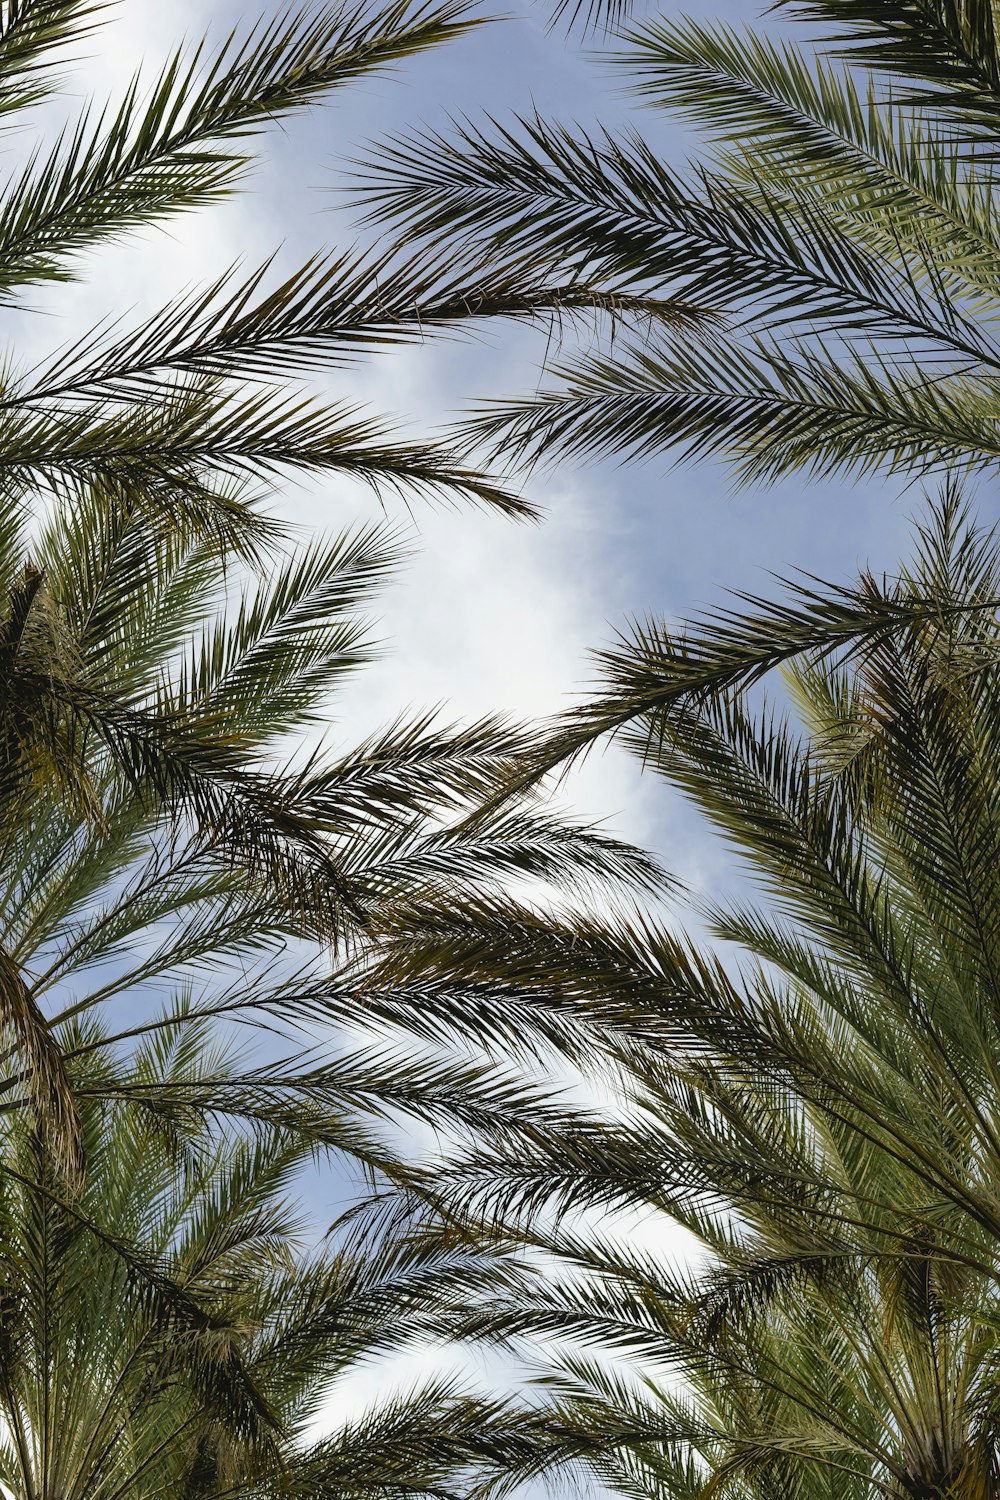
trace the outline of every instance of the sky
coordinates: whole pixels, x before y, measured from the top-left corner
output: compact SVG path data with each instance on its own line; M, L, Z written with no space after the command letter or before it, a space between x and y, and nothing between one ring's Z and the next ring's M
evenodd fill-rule
M637 466L567 465L527 480L526 492L545 514L541 526L519 525L481 511L387 508L413 534L411 561L385 598L377 625L384 656L337 701L332 733L345 744L409 707L443 704L456 719L501 709L519 717L553 713L594 680L588 652L609 641L629 618L653 613L677 618L719 601L725 587L767 591L769 572L799 568L833 578L847 578L863 564L890 571L907 548L908 520L919 500L873 484L817 485L797 480L763 491L736 495L723 467L708 462L676 468L666 456ZM331 102L274 130L260 143L261 165L247 191L222 208L177 220L94 255L77 285L37 295L34 306L48 316L15 317L20 347L43 349L110 313L142 313L238 261L250 267L278 250L277 269L290 270L318 250L347 249L360 235L347 191L352 162L372 140L420 125L446 127L449 116L506 118L532 110L568 122L637 125L669 160L681 160L694 143L676 121L628 103L613 68L592 48L547 31L544 5L505 0L506 18L432 54L410 60L390 78L364 80L332 95ZM531 392L538 382L545 335L500 326L476 339L395 350L329 378L336 394L405 420L411 432L429 433L477 397ZM616 749L593 757L568 791L580 811L657 850L671 868L696 887L721 878L720 857L666 790L643 779ZM73 102L118 92L136 64L151 70L179 41L247 25L252 11L229 0L118 0L92 54L75 69L68 92ZM335 529L373 513L372 496L350 482L286 486L274 508L306 528ZM758 20L751 4L713 0L710 13L734 22Z
M568 465L527 481L526 492L545 512L541 526L521 526L478 510L387 507L413 538L410 564L385 596L378 624L384 655L337 701L330 733L345 746L407 709L440 704L457 720L499 710L524 718L556 712L594 679L588 652L606 643L629 618L650 613L677 618L718 602L725 587L767 592L769 573L800 569L839 581L866 565L891 572L906 552L909 523L920 497L875 483L817 484L800 481L737 496L723 468L708 462L677 468L665 457L640 466ZM223 208L144 233L94 257L77 285L37 294L32 310L8 316L7 330L25 357L34 357L110 314L140 317L237 261L251 267L278 250L278 266L288 271L319 250L348 249L358 232L345 194L350 160L364 154L368 140L422 125L444 127L449 116L504 118L535 109L550 120L636 124L668 159L680 160L693 144L681 126L646 110L633 115L612 69L577 43L547 32L543 8L508 0L509 17L459 43L408 63L391 79L366 80L332 96L332 102L275 130L260 144L261 166L245 193ZM528 392L536 386L545 337L501 327L472 342L440 343L386 353L329 379L339 395L407 420L410 432L423 433L453 417L470 398ZM679 801L614 750L592 757L566 791L575 809L656 850L666 865L697 889L716 888L728 879L726 860ZM225 0L120 0L94 51L74 70L70 106L117 91L137 63L152 69L178 41L209 30L220 40L249 10ZM370 492L328 480L285 488L273 508L305 529L333 530L373 514ZM738 22L758 19L753 5L709 0L702 12Z

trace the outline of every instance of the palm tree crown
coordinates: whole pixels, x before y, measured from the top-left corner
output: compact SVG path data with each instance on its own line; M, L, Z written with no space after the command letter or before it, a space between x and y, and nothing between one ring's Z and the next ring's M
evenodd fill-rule
M643 295L702 310L697 325L667 327L654 311L606 344L555 360L552 386L529 399L492 405L469 422L468 435L516 461L558 454L649 453L666 448L725 455L743 480L768 480L800 469L815 473L914 472L955 465L992 473L997 468L1000 353L996 335L1000 257L996 226L996 141L1000 123L1000 42L990 0L905 5L810 0L787 8L821 27L826 49L694 20L654 20L627 30L616 57L643 103L679 111L711 138L709 158L686 171L673 169L638 132L595 134L529 117L502 129L468 127L447 135L419 134L384 144L377 167L366 167L363 193L373 219L425 239L431 254L459 245L513 274L536 275L539 266L611 298Z
M382 524L307 543L266 514L262 504L282 471L351 472L377 487L484 501L518 515L528 506L439 447L399 441L366 416L305 397L294 381L319 365L468 316L466 283L447 265L424 279L401 259L348 254L313 259L275 288L264 271L227 278L155 313L137 330L85 334L40 370L6 381L0 402L0 880L0 1089L5 1200L0 1235L10 1235L2 1297L14 1296L37 1249L45 1264L69 1235L65 1313L38 1344L48 1289L24 1285L24 1339L4 1370L5 1471L18 1495L151 1494L187 1484L208 1494L188 1446L159 1452L161 1423L178 1421L189 1438L211 1418L217 1372L283 1318L280 1284L251 1283L232 1314L205 1310L177 1259L186 1215L213 1245L230 1235L229 1206L212 1225L211 1195L266 1194L310 1151L345 1154L373 1173L406 1175L385 1122L502 1129L543 1103L536 1083L421 1054L367 1025L356 979L384 928L468 898L487 899L512 877L649 881L653 863L602 834L571 826L528 804L464 828L470 803L492 792L533 736L495 718L453 729L414 713L348 750L322 739L333 692L373 649L364 606L400 558L400 538ZM149 92L137 84L120 108L69 126L51 153L32 155L0 196L3 296L75 273L79 252L167 215L211 204L242 178L250 138L270 121L319 101L332 87L458 34L473 23L462 7L291 10L209 52L173 59ZM311 1478L283 1478L308 1405L334 1368L323 1354L302 1379L257 1396L251 1381L232 1410L243 1493L375 1493L378 1459L319 1457ZM60 51L99 22L103 6L71 0L28 0L0 7L0 110L16 117L49 90ZM473 1410L427 1392L408 1482L415 1489L462 1470ZM184 1396L136 1416L145 1380L191 1344ZM482 306L533 318L545 302L482 274ZM137 1359L108 1347L115 1299L140 1321ZM179 1132L175 1156L136 1167L162 1130ZM261 1045L234 1059L217 1050L235 1031ZM55 1238L24 1248L38 1212ZM114 1177L116 1152L137 1171L134 1185ZM229 1268L205 1297L230 1297ZM257 1438L261 1470L238 1445ZM188 1136L199 1158L186 1178Z
M510 1464L528 1465L532 1449L531 1416L430 1375L412 1388L315 1430L333 1382L418 1337L423 1327L439 1334L447 1327L446 1292L464 1268L462 1251L426 1249L402 1234L371 1234L371 1219L311 1249L293 1189L315 1146L305 1138L269 1126L252 1135L214 1130L179 1097L174 1107L148 1109L134 1098L100 1099L94 1093L82 1108L89 1169L87 1188L70 1203L62 1199L37 1136L24 1116L7 1116L1 1133L0 1266L4 1314L0 1375L0 1482L9 1496L136 1500L166 1494L197 1500L279 1497L393 1497L456 1495ZM132 1076L155 1092L167 1074L178 1089L224 1073L235 1062L195 1028L173 1025L131 1053ZM102 1063L90 1079L102 1091Z
M718 1490L737 1496L984 1497L995 1494L1000 1146L997 772L1000 548L949 492L923 529L916 563L893 584L862 577L853 590L797 585L777 604L749 600L678 632L651 624L606 657L607 696L564 721L553 752L573 753L614 726L657 773L684 790L740 856L763 898L704 899L686 935L656 919L587 915L559 922L535 912L460 910L386 957L379 1003L403 1017L418 1005L425 1028L492 1006L524 1045L554 1047L616 1092L615 1111L582 1110L463 1154L424 1187L446 1223L525 1236L542 1255L547 1276L501 1279L468 1310L466 1330L532 1347L547 1364L553 1427L588 1438L596 1471L628 1493L688 1499ZM605 1234L607 1212L684 1226L694 1253L684 1262L624 1233ZM759 702L761 681L784 663L790 703ZM608 1366L609 1351L633 1361L632 1373Z

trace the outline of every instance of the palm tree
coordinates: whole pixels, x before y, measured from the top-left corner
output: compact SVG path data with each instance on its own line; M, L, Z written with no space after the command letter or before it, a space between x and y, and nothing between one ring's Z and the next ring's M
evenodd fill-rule
M459 856L443 810L485 792L524 740L498 721L449 732L427 718L404 721L350 753L296 761L287 738L316 720L326 694L365 651L354 606L391 566L398 548L385 530L366 530L295 550L286 529L261 506L285 472L352 473L375 487L482 501L522 515L531 507L436 446L390 439L382 422L303 397L295 378L380 345L415 338L469 316L468 262L423 275L401 257L347 253L315 258L276 286L266 270L231 275L157 311L138 328L84 333L40 370L6 377L0 405L0 835L4 889L0 995L7 1068L1 1090L13 1109L30 1102L65 1169L79 1174L80 1141L70 1080L53 1028L88 1011L226 957L249 964L291 944L296 957L375 936L383 909L454 881L501 880L503 870L553 867L567 838L593 872L606 846L533 814L526 829L505 823ZM478 25L461 3L291 11L237 34L213 56L205 46L171 59L153 84L135 83L119 109L87 113L46 151L34 150L0 195L1 292L8 304L34 284L71 279L81 252L171 215L211 205L240 184L251 139L273 121L320 102L330 90ZM104 21L104 6L83 0L25 0L0 6L0 108L9 127L54 89L68 50ZM483 271L475 293L483 310L533 318L552 302L544 279L528 299ZM239 992L198 1004L236 1015ZM585 306L587 294L564 288L566 311ZM300 1013L316 1002L311 969ZM242 1000L260 995L248 977Z
M26 1115L6 1115L0 1133L0 1278L4 1316L0 1366L0 1485L16 1500L141 1500L164 1493L190 1500L297 1497L387 1500L464 1494L511 1466L529 1473L536 1441L531 1414L431 1374L399 1393L341 1415L330 1409L331 1383L349 1381L365 1361L386 1357L432 1327L438 1334L447 1324L446 1292L471 1261L459 1245L444 1251L382 1227L371 1213L314 1246L297 1202L296 1183L316 1148L307 1135L269 1126L252 1133L213 1129L181 1099L173 1108L147 1109L126 1096L107 1098L108 1058L92 1066L81 1122L91 1168L87 1186L71 1204L62 1199L37 1133ZM154 1093L166 1073L179 1091L240 1064L179 1021L117 1061Z
M462 826L469 804L492 794L534 739L497 719L455 729L415 715L347 751L313 743L333 689L371 650L360 608L400 555L397 538L378 526L303 545L261 509L268 491L286 470L354 474L376 487L481 501L519 515L531 507L438 447L399 440L358 412L308 400L291 381L311 369L466 319L471 310L522 316L627 305L544 277L530 293L464 261L425 273L400 255L317 257L275 287L264 270L226 278L156 313L137 329L84 334L41 369L6 380L0 404L0 871L0 1164L2 1484L27 1500L70 1496L415 1494L534 1461L531 1417L433 1386L310 1448L302 1424L344 1359L418 1333L438 1306L437 1270L414 1240L298 1261L275 1194L309 1153L341 1152L388 1181L413 1179L384 1128L423 1122L444 1133L505 1132L545 1110L544 1083L422 1054L368 1025L357 984L384 929L466 900L489 900L513 878L558 876L564 888L652 879L652 862L599 833L571 826L528 804ZM234 39L216 56L175 57L148 91L136 84L120 109L69 126L50 152L33 154L0 196L3 295L72 275L79 253L131 229L217 200L243 176L248 137L342 82L460 33L474 22L461 5L289 12ZM28 0L0 7L0 109L11 116L44 98L62 48L88 34L104 7L75 0ZM219 1050L234 1030L260 1043L248 1056ZM660 317L696 322L689 309L648 304Z
M566 891L650 883L655 863L611 838L524 802L464 828L469 806L490 794L534 744L531 734L496 718L453 729L426 714L403 718L360 745L335 749L316 740L338 686L372 651L363 605L399 560L399 539L384 525L272 551L268 576L236 568L211 537L190 537L103 487L67 499L40 531L10 515L0 554L0 610L8 622L3 713L4 775L0 783L2 1015L0 1114L34 1117L69 1190L86 1168L75 1072L106 1050L207 1020L266 1039L240 1074L183 1085L188 1106L205 1116L309 1129L315 1142L350 1151L373 1169L391 1170L395 1156L372 1122L389 1111L459 1129L491 1108L516 1119L540 1089L515 1077L485 1082L471 1065L408 1054L399 1039L369 1029L348 959L360 969L390 924L464 899L491 900L512 880L557 878ZM178 1084L165 1074L158 1095L142 1084L143 1105L153 1111L176 1102ZM100 1020L101 1037L77 1035L80 1025Z
M365 174L361 190L372 220L426 241L429 256L458 248L510 274L537 277L539 267L610 297L645 295L704 309L698 337L680 337L660 319L551 361L551 387L517 401L494 403L468 421L465 435L513 461L606 453L641 456L665 449L723 455L745 482L791 474L921 473L942 468L995 472L1000 452L997 320L1000 250L996 229L995 143L1000 129L1000 38L992 1L784 0L788 10L815 23L805 45L695 20L655 20L628 30L614 59L642 103L676 110L711 139L707 160L677 171L637 132L596 134L534 118L389 140ZM613 20L622 7L600 6Z
M467 906L439 915L435 929L401 934L373 988L382 1011L451 1032L489 1008L526 1050L533 1036L590 1076L594 1106L458 1153L419 1186L447 1225L518 1236L542 1254L546 1277L512 1275L470 1299L465 1332L528 1344L544 1367L556 1431L589 1437L593 1466L627 1493L687 1500L719 1491L755 1500L784 1496L988 1497L996 1492L1000 1097L1000 846L1000 542L974 526L954 489L930 514L914 564L892 583L862 576L853 589L794 583L778 602L744 599L678 633L652 623L605 656L607 694L563 722L555 748L570 755L615 727L651 769L685 792L740 857L755 890L696 903L686 934L663 920ZM659 1253L648 1229L684 1229L688 1254ZM777 667L786 670L782 702L760 696Z
M535 739L498 718L455 728L418 713L351 747L323 742L334 693L373 651L366 606L402 556L400 537L384 523L305 543L292 535L270 543L267 572L238 564L217 545L100 486L67 497L40 528L27 513L8 516L0 557L0 612L7 623L0 816L3 1002L0 1035L0 1364L0 1483L25 1500L83 1495L403 1496L532 1471L544 1446L531 1414L434 1380L308 1446L308 1423L337 1373L362 1353L447 1336L464 1303L451 1290L479 1259L458 1243L438 1247L408 1229L381 1234L378 1208L346 1225L347 1247L296 1260L294 1228L275 1202L310 1170L313 1194L324 1197L332 1158L387 1184L413 1182L414 1131L505 1139L518 1122L546 1115L546 1081L419 1049L367 1009L359 979L387 926L470 898L488 902L512 880L557 877L566 890L651 882L654 863L610 838L524 803L464 829L468 806L492 792Z
M430 443L395 439L387 423L344 405L311 398L294 382L312 369L343 363L379 346L418 339L474 315L549 316L553 300L571 314L595 301L570 285L560 290L542 278L526 298L524 277L515 289L486 270L440 260L433 273L422 272L395 249L389 255L319 254L277 284L267 268L232 273L155 311L139 327L84 331L40 368L5 378L0 414L0 477L8 504L55 498L94 482L140 495L149 508L218 532L222 543L244 551L259 546L268 529L246 500L270 492L278 476L292 472L355 475L383 493L394 490L485 502L516 515L531 514L532 506ZM206 44L170 58L154 81L136 80L118 108L89 108L45 149L33 149L0 192L0 298L9 305L39 283L67 281L76 275L81 253L154 223L216 203L237 189L251 161L248 142L275 121L317 105L331 90L462 34L481 22L463 0L440 4L336 5L314 11L294 8L239 31L213 55ZM100 0L10 0L0 10L0 112L8 129L19 125L19 114L54 91L67 47L89 36L106 18Z

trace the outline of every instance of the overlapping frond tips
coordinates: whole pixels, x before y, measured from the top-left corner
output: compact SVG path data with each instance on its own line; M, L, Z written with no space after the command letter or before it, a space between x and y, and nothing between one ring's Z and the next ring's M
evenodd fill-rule
M911 102L953 111L958 125L974 126L988 134L995 134L997 102L1000 97L1000 59L995 14L989 0L916 0L916 4L887 0L855 5L849 0L778 0L778 7L832 28L825 39L841 47L852 63L896 76L904 85Z
M570 34L577 32L584 37L596 37L607 38L615 34L633 15L635 8L635 0L554 0L548 20L549 30L561 29Z
M712 341L677 349L621 344L611 354L585 357L552 370L563 383L522 402L499 403L469 417L460 430L464 440L516 465L533 465L560 454L578 457L611 452L635 459L673 450L679 457L712 449L731 462L738 480L746 484L773 480L799 470L820 477L881 471L898 474L941 472L948 465L961 465L973 472L994 467L998 455L997 386L993 378L968 379L942 372L933 382L901 372L897 360L870 350L866 358L853 351L840 360L803 342L785 348L773 340Z
M238 528L260 532L267 523L243 502L249 486L269 485L281 471L353 476L383 493L413 493L436 499L472 499L514 515L532 515L532 506L501 485L465 466L447 447L395 438L388 425L343 405L324 405L296 393L280 394L260 389L238 392L210 376L197 376L130 403L112 400L12 405L0 411L0 429L6 426L8 443L2 468L11 481L50 486L96 482L124 492L196 526L216 524L223 535L235 541Z
M7 0L0 13L0 112L9 113L19 111L45 97L56 86L51 69L64 59L63 50L68 42L85 39L95 28L109 7L109 0Z
M275 571L245 594L234 619L225 617L205 626L186 663L164 695L169 704L187 718L223 721L229 712L238 712L243 726L242 742L249 747L253 739L251 726L256 719L261 736L268 737L320 719L319 709L341 677L372 657L372 628L360 612L379 588L397 569L405 553L400 538L386 527L369 526L303 547L276 561Z
M742 594L734 596L742 608L722 609L693 622L686 631L652 622L638 625L615 646L597 655L609 692L557 720L550 738L535 752L529 772L513 776L510 785L519 789L585 750L603 735L614 734L630 724L654 747L662 716L752 686L780 665L806 655L823 664L844 656L861 661L884 639L942 619L942 601L936 595L919 596L894 582L865 576L856 588L823 586L816 579L786 580L786 598L782 603ZM998 606L991 598L973 606L987 614ZM952 601L947 608L967 616L970 605Z
M768 477L804 466L824 474L852 464L924 469L978 455L991 444L996 356L984 311L995 292L996 249L980 194L932 172L926 161L944 142L898 139L855 119L861 101L837 98L837 80L784 79L792 104L772 101L764 80L753 79L753 56L741 59L746 91L760 100L762 156L743 141L721 171L687 178L670 170L643 140L596 137L526 119L515 129L465 130L382 145L378 169L363 188L372 216L427 238L502 258L532 255L610 293L674 298L703 309L704 337L671 337L654 322L648 340L617 339L598 353L552 363L561 385L491 429L488 415L471 423L513 458L536 452L637 451L702 444L719 430L719 448L733 454L742 478ZM698 56L681 66L668 49L711 52L712 37L650 39L650 66L682 93L702 76ZM718 128L732 131L729 73L719 76ZM948 460L934 441L939 401L941 424L958 438ZM736 69L735 43L721 39L726 67ZM978 437L962 429L962 414L983 424ZM912 350L918 368L911 378L900 354ZM614 393L623 391L628 420L613 407ZM719 319L749 332L728 337Z
M371 218L447 245L505 260L530 257L617 293L677 298L704 309L705 338L668 338L666 325L647 340L614 341L595 354L550 363L559 383L541 398L472 424L510 456L701 449L717 432L741 479L769 478L800 468L824 474L885 465L891 472L928 470L979 457L991 444L997 355L992 332L1000 266L991 208L995 192L989 143L991 22L963 2L949 10L828 8L867 42L851 52L849 69L784 43L688 20L632 28L621 58L645 96L693 115L718 143L713 170L674 171L648 143L635 136L594 135L532 119L383 142L361 191ZM922 56L941 86L914 93L901 78L881 86L898 53L902 74ZM946 457L935 438L938 399L942 426L956 433L957 445ZM973 155L956 140L960 117L981 136ZM963 414L983 423L978 437L962 429Z
M297 805L288 782L248 764L236 741L220 727L213 735L181 714L172 716L123 705L78 683L48 681L37 686L52 703L98 738L141 797L147 791L182 817L190 818L199 836L210 841L224 857L232 857L271 879L307 924L324 912L334 934L345 914L363 920L363 906L358 894L343 879L331 849Z
M239 142L287 114L315 103L333 88L458 35L480 23L462 2L435 6L392 3L380 8L364 4L285 10L232 39L212 58L203 44L191 57L180 52L170 59L150 91L136 78L118 111L69 127L55 149L38 154L25 170L8 182L0 207L0 242L4 264L0 285L8 294L22 284L68 275L67 262L83 248L172 213L209 204L230 190L246 171L248 160Z

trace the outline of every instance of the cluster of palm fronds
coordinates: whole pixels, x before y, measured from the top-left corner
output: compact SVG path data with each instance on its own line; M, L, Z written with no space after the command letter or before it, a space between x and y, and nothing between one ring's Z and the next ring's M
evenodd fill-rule
M544 1121L500 1160L493 1143L459 1152L423 1186L450 1231L511 1235L534 1246L545 1282L525 1271L475 1301L465 1331L513 1345L550 1369L551 1419L593 1444L596 1471L628 1493L693 1498L722 1488L737 1496L990 1496L997 1482L998 1178L1000 767L1000 551L996 537L978 532L953 495L931 513L915 564L885 592L863 578L855 591L801 588L741 619L739 651L725 612L680 635L649 629L607 662L616 706L632 703L627 738L651 768L684 790L748 866L760 895L736 902L700 901L691 937L662 922L590 915L557 922L529 911L460 911L428 934L408 933L385 960L381 1005L403 1023L475 1035L482 1013L501 1015L513 1033L538 1036L599 1082L615 1077L616 1110ZM785 710L749 687L785 661ZM414 963L426 976L404 986L399 976ZM582 724L570 723L566 744L580 745ZM607 722L603 703L590 722L593 735Z
M375 1222L310 1248L317 1226L289 1209L291 1184L333 1156L395 1181L394 1128L507 1129L541 1104L538 1084L417 1055L387 1033L358 1035L363 1000L338 965L361 962L398 911L488 897L513 876L586 888L597 879L648 882L653 863L605 835L558 821L537 804L463 826L464 816L534 740L497 718L455 728L417 714L348 749L318 742L336 688L372 651L365 606L401 557L401 538L386 524L306 542L266 514L267 495L286 470L354 475L374 486L529 511L522 499L432 444L395 440L384 422L303 396L295 377L384 343L422 337L477 310L525 318L546 311L555 283L508 295L505 279L443 262L431 277L397 257L315 259L282 282L232 275L150 316L141 328L87 334L0 393L0 884L0 1487L18 1497L433 1495L536 1465L542 1444L532 1416L444 1378L309 1433L332 1381L362 1356L449 1334L448 1291L472 1253ZM156 82L136 81L119 110L90 110L9 177L0 195L3 294L73 275L79 252L168 215L213 202L240 183L254 132L346 83L475 25L467 6L296 9L166 65ZM14 0L0 7L0 108L9 118L44 101L69 46L88 36L105 7L85 0Z
M723 454L743 479L767 479L797 470L850 473L875 467L909 473L943 465L993 472L997 465L998 346L996 326L1000 249L995 220L995 146L1000 106L996 20L988 0L915 0L912 4L786 0L783 7L817 23L827 49L689 20L655 20L626 32L615 60L646 105L678 110L712 140L707 160L687 170L672 168L638 132L597 134L528 117L500 131L472 124L449 135L419 134L387 141L362 187L373 219L425 241L489 258L536 283L540 269L611 298L639 295L699 310L701 338L681 337L652 311L647 327L554 365L555 385L526 400L492 406L474 418L469 435L514 458L678 448Z
M413 1232L352 1234L307 1253L316 1224L299 1226L285 1199L296 1172L317 1197L316 1161L345 1158L390 1181L407 1180L391 1127L425 1125L456 1136L509 1131L545 1108L539 1083L409 1051L385 1028L360 1031L366 1003L345 962L361 966L383 930L419 905L429 916L464 900L486 902L513 875L587 888L597 879L648 883L653 863L603 833L569 825L528 804L463 827L471 797L496 784L532 740L497 719L455 728L415 716L348 750L302 753L293 732L310 726L371 646L362 606L398 559L399 542L384 525L268 552L268 568L240 573L216 540L150 515L124 489L92 486L63 497L40 530L9 519L0 565L5 583L2 827L3 881L0 1238L3 1242L0 1479L17 1495L439 1494L446 1477L535 1464L541 1444L526 1413L435 1380L304 1447L309 1420L337 1373L364 1355L448 1334L448 1295L464 1252L425 1246Z
M702 309L695 338L658 320L551 364L552 388L476 415L464 437L514 462L585 454L715 450L747 481L804 473L951 471L906 572L841 588L806 579L776 603L746 597L680 631L651 621L604 654L601 696L563 719L509 785L512 793L612 732L692 801L742 858L757 897L695 903L686 939L673 923L613 912L560 919L512 904L466 908L389 941L376 989L381 1010L434 1036L491 1026L508 1042L534 1037L614 1095L613 1108L542 1122L503 1155L474 1143L421 1186L445 1227L529 1242L545 1282L524 1270L469 1310L467 1332L513 1344L546 1368L552 1421L587 1440L592 1468L624 1494L661 1497L983 1497L1000 1484L997 1263L1000 1094L1000 752L997 540L977 529L960 495L962 475L996 471L1000 422L996 157L1000 128L1000 30L991 0L804 0L793 9L813 26L804 46L694 21L655 20L625 32L618 57L649 104L677 107L712 138L709 163L677 172L637 135L591 134L533 119L389 141L363 189L374 219L431 244L617 296L646 296Z
M1000 33L988 0L801 0L796 10L835 34L824 55L694 22L654 21L628 32L621 59L652 103L679 106L714 139L711 166L677 173L637 136L593 138L540 120L387 143L364 191L394 248L316 258L275 286L268 269L224 278L130 329L88 335L0 391L0 1488L24 1500L278 1500L471 1495L572 1463L633 1497L752 1500L988 1500L1000 1485L1000 544L967 511L957 470L991 471L1000 456L1000 254L993 175L1000 121ZM746 598L679 631L650 622L603 655L601 695L544 730L410 717L351 750L314 743L334 690L371 650L365 602L397 563L400 541L384 524L304 544L267 515L267 494L285 471L352 474L374 485L530 512L530 503L473 465L481 443L503 458L714 447L752 480L802 470L957 471L929 512L912 566L890 579L790 584L779 602ZM246 171L250 136L337 86L479 24L464 4L285 12L134 84L120 109L84 115L0 191L3 294L71 276L81 250L230 193ZM481 318L572 320L591 313L587 352L556 362L552 390L478 415L449 447L393 438L383 421L302 394L309 370ZM611 733L692 800L743 860L760 896L692 907L691 937L637 903L651 892L676 893L650 857L550 812L537 784ZM434 1375L341 1421L324 1407L361 1358L442 1341L500 1346L546 1374L534 1399L499 1400ZM43 101L67 49L102 18L95 0L9 0L0 7L0 110L11 117ZM362 1164L377 1189L318 1244L292 1206L304 1175L331 1158Z

